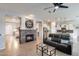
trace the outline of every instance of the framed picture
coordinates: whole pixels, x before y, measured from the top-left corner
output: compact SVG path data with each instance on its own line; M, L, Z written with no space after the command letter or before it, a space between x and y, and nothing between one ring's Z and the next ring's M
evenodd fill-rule
M32 20L28 20L25 22L25 26L28 28L33 28L33 21Z

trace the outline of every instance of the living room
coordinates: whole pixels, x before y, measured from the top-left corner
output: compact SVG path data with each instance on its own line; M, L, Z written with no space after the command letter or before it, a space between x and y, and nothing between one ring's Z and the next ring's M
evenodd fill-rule
M79 29L79 23L78 25L79 12L78 14L79 6L78 8L79 4L78 3L72 4L74 3L33 3L35 4L31 3L17 4L18 3L9 4L3 3L5 4L0 4L0 9L1 7L0 13L1 11L0 18L1 18L0 21L0 27L1 25L0 32L0 55L3 56L78 56L79 54L78 50L79 48L78 46L79 42L78 44L79 38L78 40L79 34L78 35ZM68 6L68 8L58 8L55 10L54 8L59 5L59 4L62 5ZM44 48L45 45L45 51L43 50L39 51L39 48ZM53 54L51 53L54 52ZM55 4L56 6L54 6ZM38 49L38 53L37 51ZM42 46L39 46L40 45Z

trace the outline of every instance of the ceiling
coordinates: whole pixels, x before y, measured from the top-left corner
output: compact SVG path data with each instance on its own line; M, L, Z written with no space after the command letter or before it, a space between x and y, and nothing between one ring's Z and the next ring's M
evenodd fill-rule
M53 20L57 20L59 22L68 22L68 21L75 24L79 23L79 19L78 21L79 17L79 4L77 3L65 3L63 4L69 6L69 8L67 9L61 9L63 8L58 9L55 13L51 12L53 13L48 13L49 9L50 10L53 11L54 8L48 9L48 10L44 10L44 8L46 8L54 5L50 3L8 3L10 4L6 3L2 4L4 3L0 3L0 12L5 12L5 15L19 15L17 16L22 15L27 15L25 16L30 15L34 15L34 16L37 20L41 19L42 20L49 20L49 19Z

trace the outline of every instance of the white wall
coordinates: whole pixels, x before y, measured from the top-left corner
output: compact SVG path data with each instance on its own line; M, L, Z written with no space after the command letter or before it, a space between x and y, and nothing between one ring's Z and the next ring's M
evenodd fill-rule
M5 49L5 18L4 20L5 15L10 15L14 16L15 15L15 16L19 15L15 13L14 15L14 11L13 13L8 12L7 10L7 12L2 10L2 12L0 9L0 35L1 33L0 40L0 50L3 49Z
M77 56L79 56L79 27L77 30L75 27L73 35L73 45L72 48L73 46L72 52L73 57L74 55Z
M25 21L26 21L25 17L21 17L21 29L26 29L25 26Z
M0 50L5 48L5 41L4 37L5 29L5 22L2 15L0 15L0 35L1 33L0 40Z
M56 33L56 26L55 28L56 24L57 23L53 22L51 24L51 33Z

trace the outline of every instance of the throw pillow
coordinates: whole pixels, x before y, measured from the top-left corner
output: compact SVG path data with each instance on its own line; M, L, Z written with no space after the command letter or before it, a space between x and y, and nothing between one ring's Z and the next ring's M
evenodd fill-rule
M61 43L64 43L68 44L69 42L69 40L65 40L61 39Z
M48 40L51 40L51 37L48 37Z

